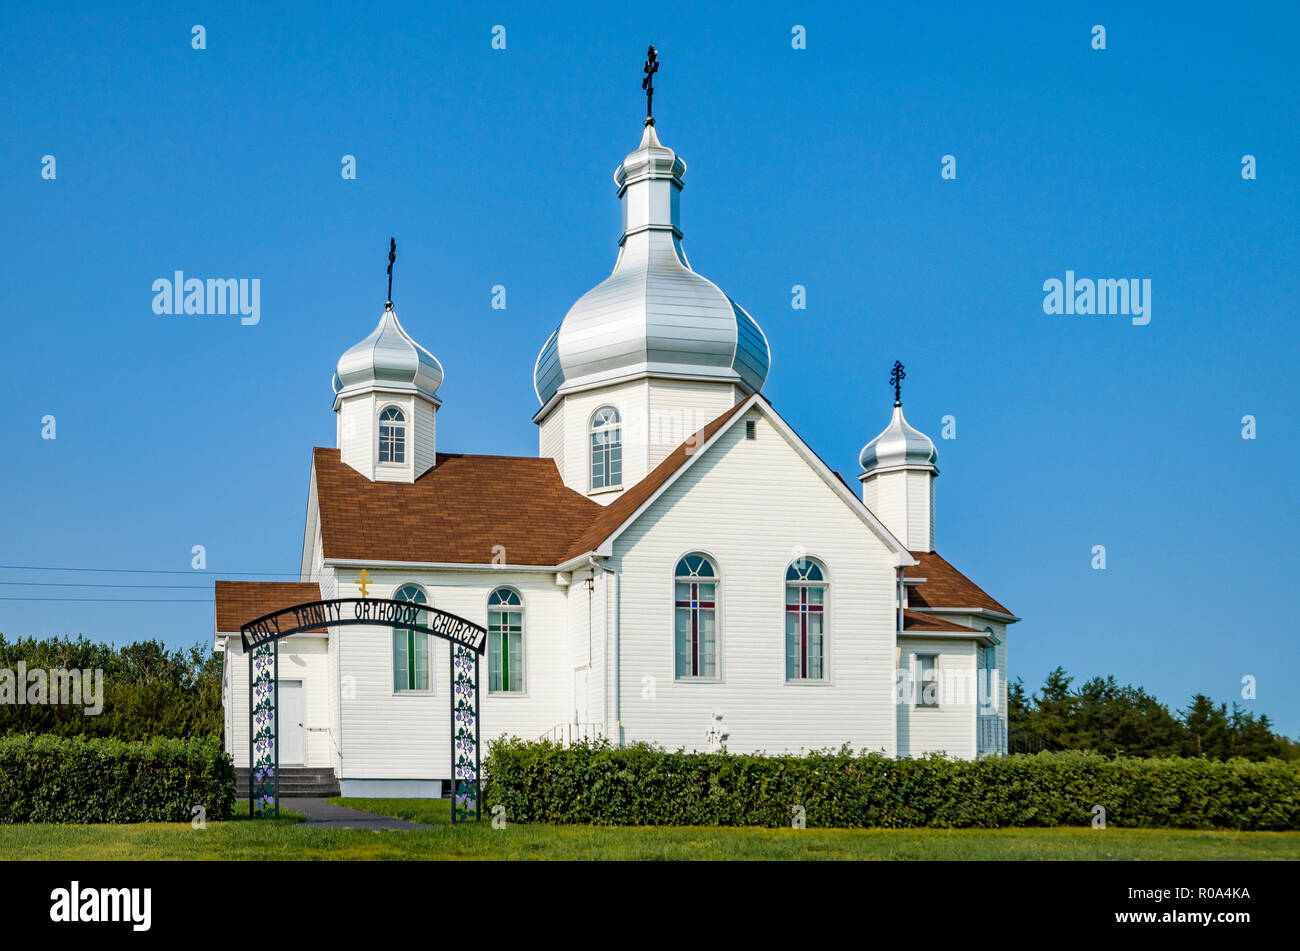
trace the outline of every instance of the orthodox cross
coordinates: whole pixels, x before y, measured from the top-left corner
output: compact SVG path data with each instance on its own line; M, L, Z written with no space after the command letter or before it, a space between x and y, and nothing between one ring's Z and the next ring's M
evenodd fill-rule
M895 388L895 406L901 406L901 384L905 376L904 368L902 362L896 361L892 370L890 378L890 384Z
M643 69L646 75L641 87L646 91L647 99L647 112L646 125L654 125L652 116L653 76L659 69L656 50L651 44L648 49L646 62Z
M388 281L388 288L387 305L390 309L392 305L391 295L393 267L396 255L395 248L395 237L390 238L390 250L388 256L388 265L387 269Z
M359 574L356 584L361 593L363 598L368 597L368 586L373 581L364 567Z

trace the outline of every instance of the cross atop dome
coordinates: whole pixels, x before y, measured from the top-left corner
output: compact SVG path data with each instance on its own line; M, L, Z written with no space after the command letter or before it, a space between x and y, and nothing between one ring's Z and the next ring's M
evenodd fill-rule
M730 399L762 390L772 360L768 342L755 320L720 288L692 268L682 245L680 196L687 164L659 139L652 117L647 116L639 143L615 170L614 179L623 208L619 250L612 274L577 300L542 349L534 366L534 383L539 402L547 412L557 395L612 385L636 378L711 383ZM658 68L657 50L651 45L644 69L648 112L652 105L653 77Z
M647 59L643 69L645 76L642 82L642 89L646 91L647 101L647 116L645 120L645 125L654 126L654 120L652 114L652 100L654 91L653 82L654 75L659 69L659 63L657 59L657 51L654 46L650 45L647 52Z
M902 381L905 377L904 367L902 363L896 360L890 376L890 384L895 388L895 406L901 406L901 385Z
M388 256L388 265L387 269L388 283L388 292L386 302L386 309L392 310L392 282L393 268L396 256L395 247L395 237L390 237L390 248Z

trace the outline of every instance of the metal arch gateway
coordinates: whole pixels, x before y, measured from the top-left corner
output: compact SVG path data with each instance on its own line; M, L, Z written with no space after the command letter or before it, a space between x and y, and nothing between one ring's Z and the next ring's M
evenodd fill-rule
M452 772L452 823L480 818L480 774L479 659L486 650L487 629L450 613L409 602L375 598L355 598L308 602L276 611L240 626L242 647L249 660L249 816L279 816L278 709L278 642L289 635L323 628L358 625L386 627L425 633L451 643L450 686L450 721Z

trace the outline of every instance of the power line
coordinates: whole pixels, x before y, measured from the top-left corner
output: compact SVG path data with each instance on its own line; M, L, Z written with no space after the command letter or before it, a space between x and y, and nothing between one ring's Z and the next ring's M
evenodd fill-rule
M58 571L81 572L146 574L152 573L194 575L199 572L195 570L135 569L88 568L55 566L6 565L0 565L0 570ZM227 571L222 574L233 575L274 577L293 576L299 573L294 571L272 572L245 572ZM206 569L202 573L208 573Z
M131 603L212 603L212 598L200 599L152 599L148 598L136 599L114 598L74 598L30 597L0 597L0 601L14 601L63 602Z
M118 589L125 588L162 589L211 589L213 582L199 585L183 585L161 584L152 585L144 584L76 583L41 582L19 581L0 581L0 585L9 586L65 587L113 588Z

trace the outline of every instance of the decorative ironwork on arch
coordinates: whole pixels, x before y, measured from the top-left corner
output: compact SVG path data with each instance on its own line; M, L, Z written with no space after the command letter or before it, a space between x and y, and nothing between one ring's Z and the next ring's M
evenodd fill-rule
M307 602L268 614L240 626L241 641L249 662L249 816L279 816L278 711L278 643L285 636L321 628L358 625L387 627L427 634L448 641L451 646L451 680L450 717L453 823L481 818L479 683L479 660L486 650L487 629L450 613L413 602L373 598L358 598Z

